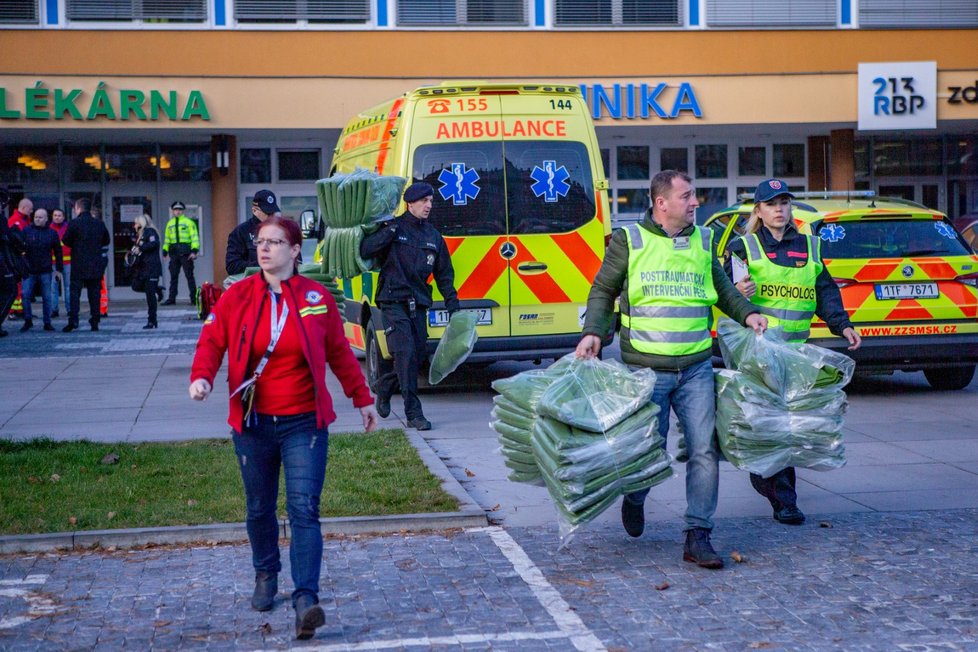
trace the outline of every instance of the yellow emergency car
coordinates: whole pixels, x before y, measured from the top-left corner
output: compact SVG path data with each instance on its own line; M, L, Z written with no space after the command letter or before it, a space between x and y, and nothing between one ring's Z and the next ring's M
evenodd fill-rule
M348 122L336 145L331 172L352 172L356 167L431 184L435 190L430 220L444 238L451 254L461 308L479 311L478 341L469 361L487 361L554 358L572 350L579 340L588 291L601 262L611 229L607 184L592 120L578 87L567 83L513 83L449 82L419 88L361 113ZM370 381L390 365L380 314L373 301L376 273L343 280L346 336L354 348L365 352ZM449 318L442 298L435 287L435 303L429 314L429 347L433 350Z
M851 193L796 193L791 214L799 232L820 237L822 258L841 291L843 303L863 341L861 349L847 352L845 340L833 336L818 318L813 321L809 342L845 353L855 359L860 372L923 371L932 388L945 390L962 389L972 381L978 359L978 258L944 214L906 200L876 197L870 192ZM721 256L730 240L741 235L754 204L750 202L730 207L711 216L705 224L717 231Z

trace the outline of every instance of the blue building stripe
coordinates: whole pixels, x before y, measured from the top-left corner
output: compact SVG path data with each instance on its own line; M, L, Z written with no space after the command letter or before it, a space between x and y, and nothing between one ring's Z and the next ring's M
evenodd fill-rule
M851 8L851 0L841 0L841 21L840 21L842 25L852 25Z
M214 0L214 20L216 26L226 26L227 22L226 15L226 0Z
M384 27L388 26L388 11L387 0L377 0L377 27Z
M700 22L699 11L699 0L689 0L689 26L699 26Z
M546 0L535 0L535 12L534 25L537 27L545 27Z
M57 25L59 22L59 15L58 0L47 0L46 5L46 17L48 25Z

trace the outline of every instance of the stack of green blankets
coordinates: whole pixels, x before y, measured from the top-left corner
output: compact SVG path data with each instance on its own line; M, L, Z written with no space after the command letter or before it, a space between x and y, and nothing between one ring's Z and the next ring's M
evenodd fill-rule
M440 339L429 368L429 383L433 385L437 384L454 371L466 360L471 353L478 339L477 328L479 316L478 312L461 310L452 315Z
M767 332L761 337L729 320L722 320L717 327L721 350L727 369L716 372L717 410L717 430L720 447L727 460L739 468L768 477L789 466L821 470L838 469L846 463L842 431L847 402L843 388L852 378L855 363L848 356L812 345L786 343L775 333Z
M400 199L406 181L403 177L383 176L361 169L349 174L338 173L328 178L317 181L316 186L320 209L327 227L322 247L323 273L335 278L351 278L374 267L373 261L364 261L359 255L359 247L365 233L374 232L381 222L391 219Z
M564 522L572 527L591 521L623 495L659 484L672 474L671 461L657 432L657 407L649 401L655 384L655 373L648 369L632 372L622 364L613 361L577 360L571 354L544 372L525 372L534 376L524 380L523 395L529 397L518 414L512 414L500 397L493 412L500 420L523 417L522 426L530 425L529 448L539 477L547 487ZM495 424L509 466L512 444L511 423ZM511 452L525 456L527 443L521 432L520 447ZM533 470L527 463L525 472L529 477Z

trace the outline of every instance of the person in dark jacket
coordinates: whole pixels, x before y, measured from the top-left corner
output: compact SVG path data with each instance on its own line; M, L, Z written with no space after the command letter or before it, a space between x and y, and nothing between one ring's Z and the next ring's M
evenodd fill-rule
M41 290L43 311L43 327L45 331L53 331L51 292L53 264L54 259L54 276L60 280L63 269L62 249L59 236L48 224L48 215L46 209L40 208L34 212L33 223L24 229L22 235L26 248L30 275L23 280L22 289L23 297L31 297L36 286L40 286ZM31 300L23 301L24 322L19 331L24 333L33 327Z
M378 378L375 386L378 413L385 418L390 414L390 397L399 386L408 425L419 430L429 430L432 424L424 417L417 393L417 377L422 364L427 361L427 330L428 310L433 306L432 291L427 279L433 276L450 315L460 309L454 283L454 271L447 246L439 232L427 221L433 202L433 187L426 183L415 183L404 192L407 211L384 225L375 233L363 239L360 249L362 258L382 260L375 300L382 313L388 348L394 359L394 369Z
M25 247L18 230L9 226L6 220L0 219L0 338L8 335L7 331L2 328L3 323L9 315L14 302L18 295L19 276L16 272L15 263L8 258L12 256L23 256L25 252Z
M64 244L72 248L73 267L70 285L71 291L68 324L63 328L63 332L70 332L78 328L81 290L85 288L88 296L90 315L89 323L92 331L97 331L100 317L101 281L107 265L107 248L110 243L110 235L103 222L93 217L91 199L81 198L76 201L73 208L74 218L70 223L62 239Z
M142 329L154 329L158 327L157 315L158 299L160 298L159 283L162 272L162 266L160 258L160 239L159 234L151 218L147 213L134 219L134 228L138 238L130 253L136 260L135 271L143 283L148 309L148 322Z
M280 211L275 194L269 190L264 189L256 192L253 198L251 207L252 215L249 219L232 230L228 237L225 261L227 275L241 274L249 267L258 267L257 249L255 245L255 234L259 225Z
M799 235L791 217L791 201L794 197L787 184L777 178L760 182L755 192L753 212L747 222L745 235L730 242L724 267L728 276L734 280L734 257L743 262L748 273L742 278L737 278L735 285L744 297L760 306L760 311L770 319L772 326L781 324L786 341L804 342L808 337L811 318L811 302L760 298L780 295L775 291L758 293L758 284L772 288L799 285L814 287L814 314L824 321L832 333L848 340L850 350L858 349L862 343L844 307L840 291L821 259L818 238ZM794 467L788 467L767 478L751 473L749 478L754 489L771 503L774 519L784 524L801 525L806 517L797 507L796 476Z

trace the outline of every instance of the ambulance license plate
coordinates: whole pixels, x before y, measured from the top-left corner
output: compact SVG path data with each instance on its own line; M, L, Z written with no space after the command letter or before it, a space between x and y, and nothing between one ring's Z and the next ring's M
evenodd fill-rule
M931 298L935 298L939 297L939 291L936 283L913 283L879 284L875 284L875 292L877 300L921 299Z
M447 310L431 310L429 313L429 325L436 327L443 327L447 326L449 319L449 315ZM479 314L478 325L492 325L492 308L481 308L479 309L473 309Z

